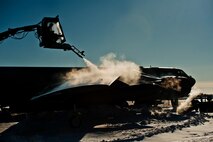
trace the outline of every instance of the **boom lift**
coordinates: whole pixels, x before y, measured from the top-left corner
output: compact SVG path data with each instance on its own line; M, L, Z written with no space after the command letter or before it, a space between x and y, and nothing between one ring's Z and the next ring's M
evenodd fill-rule
M84 51L81 51L78 49L73 45L72 45L65 43L66 39L61 25L59 21L59 17L57 16L55 17L44 17L41 22L38 23L38 24L21 27L11 29L10 27L7 31L0 33L0 41L2 41L10 37L14 38L15 39L21 39L25 37L29 33L27 32L35 31L36 34L35 34L37 38L38 38L40 43L40 47L46 48L57 49L62 49L66 51L69 50L71 50L77 55L81 58L82 58L86 55L84 55ZM23 34L22 37L16 37L17 34Z

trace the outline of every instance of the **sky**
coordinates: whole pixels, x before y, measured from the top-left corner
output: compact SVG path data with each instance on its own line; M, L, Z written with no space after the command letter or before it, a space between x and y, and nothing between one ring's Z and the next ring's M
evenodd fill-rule
M0 33L7 29L36 24L41 21L43 17L54 17L58 15L63 28L64 33L69 44L74 45L81 50L85 51L86 58L96 64L100 63L100 57L110 53L114 53L119 57L134 62L139 65L147 67L149 66L172 67L180 68L200 82L208 82L211 84L213 81L213 74L212 76L213 67L212 63L213 59L213 1L211 0L59 0L1 0L0 11ZM33 31L21 40L17 40L9 38L0 43L0 66L64 66L68 67L73 66L85 66L83 60L71 52L60 50L47 49L39 47L39 41L35 37Z

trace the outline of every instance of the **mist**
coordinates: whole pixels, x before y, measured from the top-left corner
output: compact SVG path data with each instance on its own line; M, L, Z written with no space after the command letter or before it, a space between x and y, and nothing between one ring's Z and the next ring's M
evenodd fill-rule
M130 85L134 85L138 84L138 82L141 76L141 73L140 66L130 61L119 59L117 57L114 53L110 53L100 58L100 65L96 65L94 64L90 61L85 58L83 59L86 65L86 68L83 68L79 70L75 69L71 70L70 72L66 74L65 79L65 80L69 82L70 85L75 85L73 86L80 85L100 84L104 84L109 85L115 80L119 77L119 80Z
M168 77L169 78L165 78L161 84L162 87L169 89L173 89L177 91L181 91L181 87L180 84L181 80L176 78Z
M179 114L183 114L183 113L188 111L188 109L192 107L192 100L198 96L202 94L200 89L196 88L192 88L191 92L190 93L188 98L177 107L177 113Z
M112 83L117 79L118 79L129 85L134 85L138 84L142 72L139 65L138 65L133 62L122 59L118 59L116 55L114 53L110 53L100 58L100 65L96 65L92 63L92 62L85 58L83 58L83 60L86 65L86 67L79 69L75 68L70 71L64 76L62 76L62 79L63 83L45 94L47 94L72 87L100 84L106 85L110 85Z

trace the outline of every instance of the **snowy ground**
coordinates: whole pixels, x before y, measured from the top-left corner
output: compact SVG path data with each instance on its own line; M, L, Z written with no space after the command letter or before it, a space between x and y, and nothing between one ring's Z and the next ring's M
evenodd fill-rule
M81 141L83 142L90 141L144 141L155 142L178 141L195 142L202 141L206 142L213 141L213 114L200 114L192 113L185 115L177 115L174 113L169 112L161 115L146 116L142 114L135 115L135 113L130 112L119 112L119 110L115 113L118 115L107 115L107 117L97 117L93 114L88 115L84 116L82 128L70 128L67 117L63 117L69 115L65 113L54 113L42 114L38 117L28 118L21 121L19 123L15 122L4 122L0 123L0 132L1 130L0 139L1 142L30 142L34 141L45 142L55 142L60 141L64 142L77 141ZM46 115L49 117L43 117Z
M213 119L206 119L209 120L201 125L188 127L189 128L184 128L181 130L177 130L173 133L165 133L153 136L154 137L149 138L145 138L144 141L145 142L160 142L158 141L166 142L170 142L174 141L181 142L208 142L213 141Z

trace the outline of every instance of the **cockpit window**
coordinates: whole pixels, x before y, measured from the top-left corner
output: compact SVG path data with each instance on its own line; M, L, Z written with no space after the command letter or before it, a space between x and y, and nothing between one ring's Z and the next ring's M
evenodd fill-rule
M187 74L183 71L179 69L167 69L157 68L155 69L151 69L146 73L149 73L158 77L169 76L187 76Z

